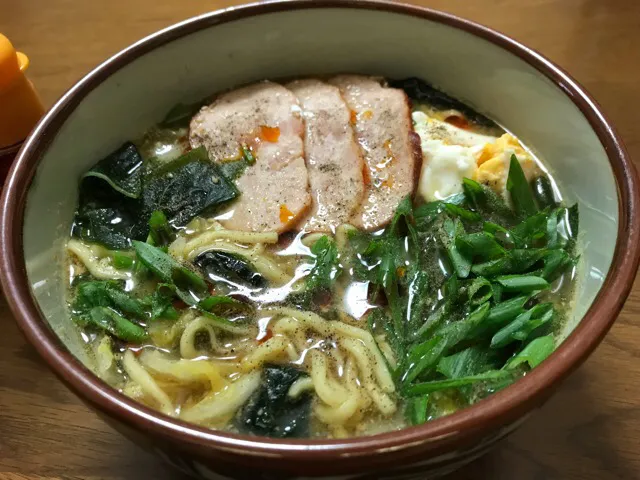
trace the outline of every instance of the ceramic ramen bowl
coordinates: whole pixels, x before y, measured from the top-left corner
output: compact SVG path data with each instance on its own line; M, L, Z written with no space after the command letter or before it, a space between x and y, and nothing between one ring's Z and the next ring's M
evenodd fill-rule
M114 428L183 471L200 478L431 478L451 471L477 457L517 427L535 409L544 403L558 386L596 348L616 318L630 290L639 262L638 178L618 136L595 102L576 81L541 55L503 35L460 18L417 7L363 0L293 0L261 3L210 13L179 23L139 41L100 65L64 94L28 138L15 163L3 191L0 233L2 287L22 331L62 381ZM114 390L91 373L79 336L68 317L64 297L66 283L60 278L62 247L73 217L79 177L99 158L156 122L176 103L194 101L219 90L262 79L328 74L341 72L371 73L391 78L422 77L477 108L511 131L543 158L560 185L568 204L579 202L582 257L574 310L563 333L564 341L547 361L513 385L467 409L419 426L380 435L339 440L276 440L209 430L172 419L133 401Z

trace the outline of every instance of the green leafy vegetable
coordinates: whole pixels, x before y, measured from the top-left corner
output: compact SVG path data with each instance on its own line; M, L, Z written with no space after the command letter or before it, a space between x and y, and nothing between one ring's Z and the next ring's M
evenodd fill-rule
M492 334L514 319L519 315L525 311L524 306L531 296L518 296L495 305L490 309L484 321L478 324L475 329L474 333L479 336L489 333Z
M501 285L505 292L532 292L538 290L543 290L549 288L549 283L544 278L531 275L508 275L504 276L496 277L496 281Z
M414 272L408 286L408 309L407 316L409 327L413 329L420 327L422 322L427 315L427 310L430 306L432 301L429 297L423 294L428 291L429 283L429 278L426 272L418 270Z
M464 320L451 323L436 330L433 337L425 342L414 346L409 351L408 355L406 372L402 377L405 384L413 381L421 375L435 367L440 357L464 340L473 329L482 322L489 312L489 303L485 303L469 314Z
M532 183L533 194L540 209L551 208L555 208L557 204L550 179L545 174L534 179Z
M492 259L499 256L506 254L506 249L499 244L491 233L485 232L479 232L477 233L467 234L456 237L456 245L459 251L463 252L467 257L474 258L480 258L484 260Z
M509 187L516 213L492 190L469 179L463 181L463 194L411 208L410 201L403 201L390 224L381 235L358 234L354 273L361 280L370 282L369 301L377 305L368 316L369 327L374 336L383 332L398 364L391 370L401 393L409 397L405 413L409 422L418 424L430 418L441 397L472 402L507 385L525 372L521 364L536 365L554 349L550 333L557 311L552 303L539 303L548 293L551 284L577 261L570 247L576 243L577 209L572 210L534 197L519 164L511 170Z
M230 306L228 305L237 306L241 306L246 305L241 302L230 297L226 296L211 295L198 303L199 308L210 311L216 307L221 306Z
M462 278L466 278L469 274L471 270L471 260L464 255L458 246L458 238L465 236L462 222L458 219L452 220L447 218L444 222L444 228L449 238L447 250L449 258L458 277Z
M498 381L505 380L513 378L513 373L508 370L491 370L475 375L453 379L437 380L420 383L407 387L403 392L408 396L424 395L438 391L461 387L471 385L479 382Z
M169 244L174 240L175 236L174 232L169 223L166 217L162 211L156 210L151 215L149 219L149 225L150 229L148 243L157 246L165 246Z
M253 154L251 149L246 144L242 144L241 148L242 150L242 155L243 159L248 165L252 165L255 164L256 160Z
M168 284L159 283L156 288L150 299L151 313L151 320L161 319L172 320L177 319L179 315L178 312L173 305L173 299L177 296L175 286Z
M548 211L544 210L526 218L520 223L511 229L510 233L514 240L517 248L532 248L540 245L547 234Z
M438 363L437 370L446 377L452 379L462 378L475 375L480 374L488 370L497 369L499 361L495 351L479 346L473 346L447 357L442 357Z
M144 242L134 241L133 245L139 260L155 275L163 282L169 284L173 284L180 288L198 291L206 290L206 282L197 274L188 268L180 264L172 257L156 247Z
M471 272L479 276L489 277L489 278L507 274L512 274L524 272L529 269L546 255L547 249L512 249L505 253L505 255L499 258L485 262L474 264L471 269Z
M525 340L534 330L547 323L553 318L554 313L553 304L549 303L543 303L535 306L525 312L520 314L510 323L498 331L491 339L491 348L500 348L505 346L516 340Z
M482 277L476 277L471 283L468 288L467 292L469 300L471 305L479 305L484 303L488 301L494 295L494 290L490 282L486 279Z
M427 421L427 417L429 404L429 395L416 396L407 400L406 415L407 419L411 425L419 425L424 423Z
M568 240L566 247L565 247L567 251L572 252L575 247L577 240L579 228L579 217L578 206L579 205L575 204L566 210L566 215L563 223L566 236Z
M112 251L110 253L113 260L113 266L118 269L125 270L131 268L134 264L134 260L132 256L128 252L122 251Z
M139 344L145 340L147 335L145 329L140 326L135 324L123 317L113 310L107 307L95 307L90 310L89 315L90 323L100 328L118 338L125 341Z
M522 168L515 155L511 155L510 165L507 183L507 189L510 193L516 212L522 215L532 215L536 213L537 209L533 195Z
M457 204L451 203L447 203L445 200L444 208L450 215L458 217L462 220L469 222L480 222L482 217L478 214L462 207Z
M74 308L77 312L87 312L92 308L98 306L110 307L125 313L129 313L142 318L145 314L144 304L125 291L122 285L114 281L87 281L79 284L76 289Z
M468 178L463 178L463 189L467 202L473 210L482 215L484 220L494 223L505 223L509 224L513 221L515 217L513 212L498 195L490 188L480 184L477 182Z
M339 260L339 254L335 242L327 236L323 236L315 242L311 248L311 252L315 257L313 265L307 278L306 285L307 289L311 290L320 289L326 289L330 288L335 280L339 275L341 271Z
M507 363L504 368L509 369L514 369L526 362L530 368L535 368L553 353L555 346L555 341L552 335L546 335L548 336L539 337L533 340L526 346Z
M569 254L563 250L551 250L543 257L544 265L540 275L549 282L553 281L567 269L573 262Z

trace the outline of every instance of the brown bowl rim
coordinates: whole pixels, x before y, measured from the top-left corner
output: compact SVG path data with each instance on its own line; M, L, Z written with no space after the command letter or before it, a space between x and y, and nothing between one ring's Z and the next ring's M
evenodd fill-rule
M592 97L567 73L537 52L508 37L489 28L453 15L421 7L377 0L276 0L233 7L197 16L154 33L124 49L94 69L66 92L40 122L24 144L7 179L0 203L0 281L10 307L22 332L54 371L72 390L98 410L138 429L193 446L258 457L300 461L331 459L339 463L349 458L408 450L455 439L470 438L480 432L494 430L513 422L546 399L554 387L580 365L601 341L617 317L631 289L640 259L640 218L637 211L640 192L637 173L613 127ZM374 10L420 18L462 30L502 48L524 60L548 78L570 98L588 120L605 149L617 182L619 211L618 237L610 269L600 291L580 323L548 360L513 385L473 406L423 425L377 435L339 440L280 440L240 435L207 429L176 420L135 402L108 386L71 355L48 325L34 300L28 282L22 248L23 215L28 190L40 159L64 122L82 99L112 73L152 50L179 38L209 27L253 16L286 11L317 8L341 8Z

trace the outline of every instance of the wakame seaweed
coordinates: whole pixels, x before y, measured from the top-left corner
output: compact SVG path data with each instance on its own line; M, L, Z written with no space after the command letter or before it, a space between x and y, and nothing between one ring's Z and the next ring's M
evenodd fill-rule
M266 279L253 268L250 263L236 255L225 252L210 251L201 254L194 260L194 264L198 266L205 276L211 281L229 281L237 284L260 288L266 285Z
M240 411L236 418L236 426L242 432L278 438L297 437L305 437L309 435L309 424L311 413L311 396L303 392L297 398L292 398L289 394L291 386L305 375L303 371L293 367L276 365L265 365L263 372L263 378L261 386Z
M142 192L142 177L143 171L142 158L133 144L128 142L100 161L80 179L79 205L74 218L72 235L91 242L100 243L112 249L129 249L131 239L143 239L146 235L147 226L140 221L139 198Z
M136 147L131 142L127 142L118 149L105 158L100 161L81 177L84 179L92 177L100 179L104 181L112 188L118 192L128 197L138 199L142 191L142 165L143 161Z
M79 204L74 220L72 235L88 241L102 244L113 249L130 249L132 240L145 241L150 231L149 221L154 213L160 210L172 227L183 226L196 216L236 198L240 194L232 181L223 175L215 164L209 160L206 151L203 147L191 151L159 169L143 172L142 158L133 144L127 143L101 161L81 178Z
M237 197L239 193L235 185L222 174L217 165L210 161L205 147L200 147L191 151L160 169L152 172L145 179L142 194L142 209L145 221L153 211L160 210L165 214L170 224L174 226L183 226L196 216L215 206L225 203Z
M404 90L410 99L418 102L425 103L438 110L456 110L462 113L472 122L478 125L491 128L500 129L494 121L476 111L464 103L435 88L427 82L421 79L414 77L398 80L389 81L390 86Z

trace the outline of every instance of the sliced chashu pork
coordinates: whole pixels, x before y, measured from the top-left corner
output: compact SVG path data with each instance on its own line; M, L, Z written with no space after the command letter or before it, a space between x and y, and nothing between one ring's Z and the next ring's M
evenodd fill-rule
M368 230L375 230L386 225L392 218L397 207L402 199L413 192L420 170L422 159L419 138L413 131L409 101L403 90L384 87L375 78L353 75L342 75L330 79L330 83L338 87L352 112L354 130L367 167L366 189L363 201L351 218L351 222L354 226Z
M305 122L305 157L313 202L309 216L300 225L305 231L316 232L333 232L337 226L348 222L362 201L365 188L363 176L364 163L350 121L350 112L337 87L316 79L294 81L286 85L298 98L302 109Z
M190 143L193 148L205 146L212 161L221 162L237 159L241 156L243 144L250 147L256 160L255 164L247 168L237 182L241 195L220 218L224 228L258 232L273 231L282 232L288 230L304 216L311 204L307 171L305 164L303 142L304 125L296 97L281 85L270 82L261 82L223 94L193 117L190 126Z

